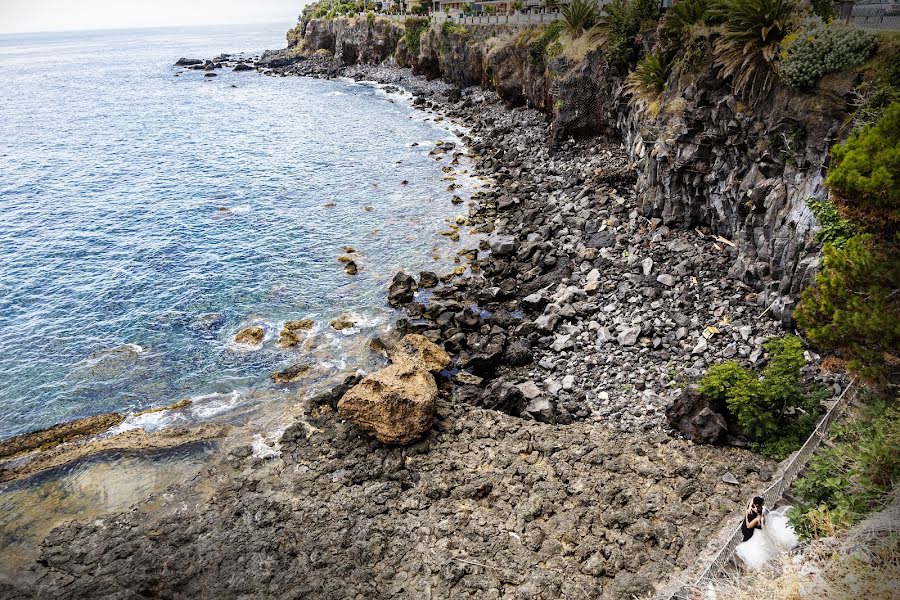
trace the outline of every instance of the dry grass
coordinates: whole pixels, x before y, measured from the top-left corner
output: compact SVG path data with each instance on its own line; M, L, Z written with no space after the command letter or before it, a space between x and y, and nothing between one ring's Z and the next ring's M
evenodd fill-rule
M803 554L796 556L786 555L764 571L713 580L684 597L699 600L852 600L862 598L866 600L896 600L900 587L900 536L895 532L881 532L829 538L814 542L805 548Z
M679 116L683 115L686 109L688 104L685 98L681 97L677 97L665 104L665 111L667 114Z
M560 36L559 41L562 47L561 55L575 62L579 62L583 60L589 52L601 46L601 42L596 40L592 41L591 36L585 33L573 40L569 33L563 32Z

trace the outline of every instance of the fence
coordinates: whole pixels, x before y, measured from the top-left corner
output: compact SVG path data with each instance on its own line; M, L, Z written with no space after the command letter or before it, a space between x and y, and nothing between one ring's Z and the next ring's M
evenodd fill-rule
M900 12L891 13L888 8L882 8L877 12L862 14L855 14L857 11L849 17L848 22L857 27L864 29L883 31L900 31Z
M670 600L683 597L699 587L706 578L721 572L732 558L733 553L737 546L743 539L740 527L735 525L742 515L734 515L733 519L707 546L693 566L690 568L658 595L654 596L654 600ZM851 399L850 390L854 387L855 379L847 387L822 419L803 445L794 455L783 469L780 475L761 495L768 506L772 506L781 499L783 495L806 465L808 460L818 447L831 425Z
M436 12L431 15L438 24L448 19L458 24L475 26L484 25L501 25L524 26L536 25L549 23L560 18L560 13L513 13L515 14L467 16L460 14L455 14L451 13L449 16L445 13Z

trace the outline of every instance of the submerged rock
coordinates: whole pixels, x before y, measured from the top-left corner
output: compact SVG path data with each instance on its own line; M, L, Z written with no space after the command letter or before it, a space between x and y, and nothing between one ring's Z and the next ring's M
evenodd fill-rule
M234 338L234 342L237 344L251 346L260 346L262 343L266 332L262 326L249 326L238 331Z
M330 322L331 327L336 330L340 331L345 329L349 329L355 326L355 323L349 315L344 314L335 319Z
M233 69L233 71L237 72L248 71L254 70L254 67L246 63L241 62L236 65Z
M60 444L103 432L123 421L125 417L118 413L103 413L52 426L44 429L15 436L0 442L0 458L5 458L36 450L45 450Z
M175 66L189 66L202 64L205 62L201 59L187 58L182 57L176 61Z
M303 363L297 363L281 371L272 373L271 376L273 382L281 384L296 382L306 377L312 370L312 365Z
M212 312L199 315L194 319L191 322L188 327L192 330L201 333L207 333L214 332L221 328L225 322L225 314L218 312Z
M337 405L339 415L372 434L379 441L389 444L408 444L418 439L431 428L437 396L437 388L434 376L411 361L403 361L384 368L366 377L343 396Z

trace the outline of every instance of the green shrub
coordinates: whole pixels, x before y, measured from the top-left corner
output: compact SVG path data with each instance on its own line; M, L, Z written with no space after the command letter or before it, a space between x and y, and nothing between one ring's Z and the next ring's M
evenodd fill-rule
M888 34L882 33L882 38L879 44L879 51L874 60L875 76L863 81L857 89L861 99L854 113L851 123L851 133L855 133L864 127L875 123L879 120L890 105L900 102L900 36L888 37Z
M832 0L810 0L811 7L815 15L816 15L824 21L829 21L834 17L833 4Z
M547 56L547 49L554 43L558 41L560 34L565 26L562 21L554 21L544 27L540 37L530 45L528 50L530 61L536 65L542 64Z
M631 72L626 80L626 89L636 97L651 98L657 96L663 91L671 70L671 63L665 55L651 53L637 63L635 69Z
M711 12L723 21L723 34L716 42L716 64L722 71L723 76L731 78L735 92L747 98L755 104L765 98L771 90L776 80L774 63L778 55L779 42L787 35L796 4L793 0L718 0Z
M834 428L829 445L810 460L802 477L795 482L792 489L793 494L799 501L789 514L791 523L800 536L807 539L830 535L859 521L867 514L881 505L900 475L900 453L896 452L900 444L900 411L894 403L876 398L862 419L851 425Z
M441 27L442 31L445 35L449 35L454 34L460 36L464 36L468 35L468 29L463 25L454 23L452 20L448 19L443 22Z
M288 47L293 47L301 45L302 43L304 27L302 23L298 23L298 24L288 30L286 35Z
M605 42L607 59L610 64L627 64L633 62L637 56L636 38L643 28L655 26L659 13L658 3L654 0L613 0L604 7L605 14L599 17L596 25L591 32L591 41L603 40Z
M836 22L825 23L819 17L812 17L805 20L803 27L787 36L782 42L782 47L779 73L782 79L788 86L796 88L807 88L813 86L825 74L853 69L863 64L873 52L877 44L877 38L874 34Z
M805 332L811 342L824 349L841 352L849 361L849 368L869 379L879 381L891 380L897 376L900 359L896 354L900 344L900 247L900 238L890 241L878 241L871 234L853 236L840 248L830 245L825 246L824 266L817 276L813 285L803 290L800 303L794 315L798 324Z
M889 106L876 124L865 127L851 136L845 143L835 146L831 151L832 163L826 182L834 194L845 216L860 221L871 231L884 234L888 237L897 230L900 223L900 101Z
M769 354L768 364L760 375L733 361L711 366L700 382L699 391L716 407L725 408L751 442L754 450L768 456L782 458L800 447L814 427L820 411L821 394L803 389L801 370L805 363L802 342L795 336L788 335L770 340L764 345ZM788 406L800 409L795 416L787 416Z
M807 142L807 130L802 124L796 123L783 129L773 132L768 138L769 148L773 157L783 164L797 166L799 162L797 158L802 158Z
M405 30L403 39L408 50L414 54L418 53L422 34L429 28L430 22L428 18L408 17L405 21Z
M699 391L712 402L720 406L724 404L737 421L739 425L750 438L766 437L776 425L768 407L762 405L762 388L756 375L746 368L732 360L724 363L710 367L700 383Z
M587 30L593 27L598 17L596 0L572 0L562 8L562 19L566 32L574 39L578 38Z
M854 223L841 217L837 207L829 200L819 200L811 197L807 202L807 204L820 226L820 230L816 233L816 242L822 245L830 244L838 248L842 247L850 238L860 232Z
M681 33L689 26L706 23L712 15L711 10L712 0L683 0L673 4L665 16L664 29Z

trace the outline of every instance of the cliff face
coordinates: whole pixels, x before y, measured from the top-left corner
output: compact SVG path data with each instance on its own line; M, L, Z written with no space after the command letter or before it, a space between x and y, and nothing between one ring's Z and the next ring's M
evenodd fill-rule
M592 50L582 58L557 57L548 59L533 56L517 31L503 27L448 28L433 27L422 34L416 53L404 45L401 26L379 18L374 21L338 19L309 24L304 42L306 49L329 49L341 63L382 62L387 57L431 78L440 77L462 86L477 85L492 88L511 105L529 104L546 113L551 123L551 142L556 143L571 136L598 135L623 141L638 172L638 185L643 215L677 227L703 226L737 246L738 252L730 273L763 290L772 311L788 319L798 292L809 283L818 266L818 253L812 238L817 225L805 201L811 197L824 197L823 166L846 113L848 92L853 82L848 76L829 76L814 91L800 94L782 88L754 109L738 98L712 68L711 41L691 57L681 56L660 99L652 103L633 99L625 93L625 73L606 64L602 50Z
M327 20L313 19L307 24L303 34L303 49L307 51L326 50L332 53L336 61L344 65L351 65L359 63L376 64L383 62L393 55L404 32L403 26L397 22L384 19L374 19L370 21L364 18L339 18Z

